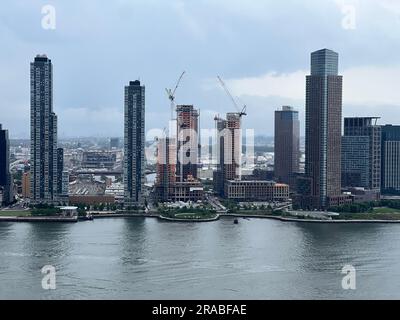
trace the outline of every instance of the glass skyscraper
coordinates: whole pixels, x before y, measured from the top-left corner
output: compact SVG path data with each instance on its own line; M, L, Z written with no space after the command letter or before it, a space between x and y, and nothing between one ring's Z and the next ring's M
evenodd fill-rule
M359 117L355 118L344 118L344 135L342 138L342 187L362 187L368 189L380 191L381 181L381 136L382 128L375 122L380 118L374 117Z
M382 127L382 159L381 182L381 189L383 194L391 194L400 195L400 126L396 125L386 125Z
M0 202L0 206L3 204L7 204L11 202L12 198L11 181L9 151L9 141L8 130L3 130L0 123L0 187L2 195Z

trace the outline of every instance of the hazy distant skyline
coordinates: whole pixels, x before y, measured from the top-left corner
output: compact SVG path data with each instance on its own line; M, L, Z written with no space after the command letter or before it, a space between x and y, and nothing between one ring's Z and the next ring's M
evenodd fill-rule
M248 116L243 119L245 127L255 129L256 135L273 136L274 111L283 105L292 105L299 110L302 124L301 135L304 135L305 76L309 74L310 52L328 47L339 53L339 72L344 78L343 116L382 116L380 123L400 124L400 91L398 87L400 72L400 2L395 0L372 0L346 1L330 0L242 1L224 0L162 1L150 0L136 1L120 0L104 2L92 0L46 1L4 0L0 14L0 32L2 43L0 54L0 122L10 133L10 138L28 138L30 113L29 66L36 54L46 53L54 64L54 111L58 114L59 138L78 136L123 136L124 85L139 78L146 87L146 130L165 127L169 118L169 103L165 91L165 87L173 87L183 69L187 72L177 93L176 103L181 104L193 104L201 110L201 127L213 128L213 115L235 110L216 80L216 75L220 75L231 89L248 107ZM42 7L49 4L56 8L56 30L46 30L41 27ZM355 29L345 29L342 24L349 6L355 9Z

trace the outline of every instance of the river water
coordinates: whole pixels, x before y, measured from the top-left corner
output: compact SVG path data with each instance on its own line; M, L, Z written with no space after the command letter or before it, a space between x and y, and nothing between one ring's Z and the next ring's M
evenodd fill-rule
M306 224L257 219L240 219L236 226L229 217L210 223L172 223L150 218L115 218L68 224L20 223L0 223L0 299L233 299L367 299L400 298L400 224ZM44 290L41 285L43 276L40 269L46 265L53 265L56 269L56 290ZM356 270L356 290L343 290L341 272L344 265L353 265Z

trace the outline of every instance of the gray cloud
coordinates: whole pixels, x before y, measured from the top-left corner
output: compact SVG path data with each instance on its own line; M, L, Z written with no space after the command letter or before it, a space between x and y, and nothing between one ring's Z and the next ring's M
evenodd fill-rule
M203 126L212 127L212 114L233 110L230 102L219 88L205 88L204 83L218 74L227 79L257 78L269 73L292 74L299 70L308 70L310 52L323 47L329 47L341 53L341 70L359 67L366 71L389 69L400 65L400 32L400 9L398 3L390 0L376 1L371 0L353 1L287 0L283 1L195 0L97 1L93 0L45 1L4 0L1 7L8 9L0 11L0 34L2 41L0 56L0 122L10 130L11 136L29 136L29 63L37 53L47 53L54 63L54 108L59 116L60 135L122 135L123 86L130 80L140 78L146 86L147 128L166 127L170 106L163 89L173 86L181 71L186 70L188 74L178 92L177 103L192 103L204 110ZM291 104L303 108L304 98L292 98L283 91L278 95L264 96L242 93L249 107L249 115L245 120L246 127L255 127L257 134L272 134L273 110L283 104ZM396 96L391 100L371 101L371 114L388 113L387 119L397 120ZM43 30L41 26L41 7L46 4L55 5L57 15L57 27L55 31ZM355 30L344 30L341 25L343 17L341 4L352 4L356 7L357 26ZM345 107L358 112L359 107L346 107L350 105L364 105L345 101ZM73 117L79 113L85 114L85 118Z

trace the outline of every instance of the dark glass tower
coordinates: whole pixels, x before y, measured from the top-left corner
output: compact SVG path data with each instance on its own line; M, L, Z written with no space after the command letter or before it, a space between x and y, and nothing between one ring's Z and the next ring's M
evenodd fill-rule
M364 117L360 118L344 118L344 135L342 139L342 187L361 187L373 190L380 190L381 180L381 136L382 128L375 122L380 118L374 117Z
M400 195L400 126L386 125L382 127L382 159L381 182L381 189L383 194L391 194Z
M3 130L0 123L0 189L2 190L3 196L0 202L0 206L3 204L7 204L11 202L12 195L11 186L10 164L9 161L9 143L8 130Z
M53 111L53 88L52 65L51 60L44 55L37 55L31 65L30 75L31 79L30 83L31 89L31 201L34 203L53 203L57 201L57 121L57 117Z
M140 81L132 81L125 88L125 101L124 124L124 199L125 207L130 207L137 206L143 203L143 191L145 176L144 177L145 145L145 87L140 85Z
M275 126L274 159L274 163L275 179L279 182L291 185L289 186L294 188L295 182L295 174L299 172L300 146L300 125L298 111L296 111L291 107L283 105L282 110L275 111Z
M306 176L310 178L311 184L310 189L311 193L310 202L310 206L316 208L326 208L335 203L341 194L341 135L342 113L342 76L338 76L338 53L327 49L322 49L311 54L311 75L307 76L306 81L306 155L305 172Z

